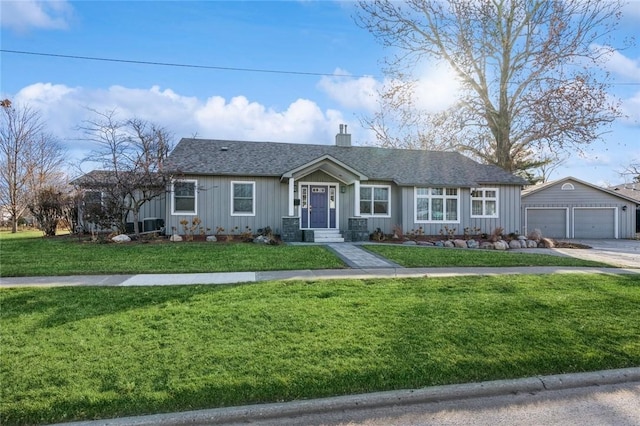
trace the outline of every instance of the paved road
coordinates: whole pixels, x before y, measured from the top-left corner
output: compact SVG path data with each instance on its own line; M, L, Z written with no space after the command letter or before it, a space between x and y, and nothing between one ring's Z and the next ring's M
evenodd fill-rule
M616 266L625 267L636 268L640 267L640 241L636 240L570 240L569 241L587 245L592 249L549 249L561 254L588 260L603 262Z
M349 410L290 418L281 418L251 422L252 426L271 426L318 425L345 426L434 425L443 426L474 425L481 426L542 425L546 426L563 425L601 425L634 426L640 425L640 382L542 392L513 394L442 402L438 402L360 410ZM234 426L248 423L229 423Z

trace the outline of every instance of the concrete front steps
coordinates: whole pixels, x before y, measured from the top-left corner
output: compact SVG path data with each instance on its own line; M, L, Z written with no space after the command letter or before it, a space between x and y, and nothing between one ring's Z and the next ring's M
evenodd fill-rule
M314 230L314 242L319 243L341 243L345 241L341 234L339 230L335 229L329 230Z

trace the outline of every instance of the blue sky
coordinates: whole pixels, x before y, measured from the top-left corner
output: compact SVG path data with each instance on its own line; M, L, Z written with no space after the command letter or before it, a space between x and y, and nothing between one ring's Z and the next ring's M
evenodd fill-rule
M376 106L376 90L384 81L381 64L387 53L368 32L354 23L354 2L314 1L245 2L189 1L11 1L0 0L1 49L55 54L244 69L275 70L315 74L307 75L159 66L114 62L94 61L0 52L0 96L40 109L49 129L64 141L72 158L81 158L91 147L74 128L91 116L89 109L101 111L116 109L120 118L135 116L162 124L178 138L194 136L210 138L331 144L340 123L347 123L356 144L372 144L375 137L360 126L360 117L372 113ZM621 98L628 117L617 122L604 142L593 145L583 156L574 155L551 177L555 179L570 175L597 184L622 182L618 172L634 158L640 160L640 47L636 46L615 54L607 65L617 83L611 92ZM455 83L447 72L424 63L420 73L423 89L429 93L426 107L434 110L446 104L455 91ZM640 35L640 0L627 5L620 29L619 39ZM351 75L341 78L330 74Z

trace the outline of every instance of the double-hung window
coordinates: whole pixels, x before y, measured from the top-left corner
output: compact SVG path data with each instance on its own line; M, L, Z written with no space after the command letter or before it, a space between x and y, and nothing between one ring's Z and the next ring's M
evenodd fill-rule
M172 187L172 214L176 214L195 215L197 211L197 180L174 180Z
M498 188L471 188L471 218L498 218Z
M231 182L231 215L236 216L255 216L255 182L234 181L236 182Z
M383 216L387 217L390 216L390 196L391 188L387 185L364 185L360 187L360 214L363 216Z
M459 222L459 192L458 188L450 188L436 187L432 188L420 187L415 187L415 207L416 205L415 218L415 222Z

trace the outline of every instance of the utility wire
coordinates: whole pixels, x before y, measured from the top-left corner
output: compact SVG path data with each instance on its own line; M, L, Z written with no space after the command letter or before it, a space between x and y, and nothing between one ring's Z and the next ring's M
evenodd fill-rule
M54 57L70 59L86 60L135 64L176 67L220 70L229 71L253 72L279 74L316 76L341 77L359 78L370 77L374 76L323 73L294 71L261 69L230 67L213 66L190 64L170 63L149 61L129 60L123 59L69 55L35 52L0 49L0 52L27 55Z

